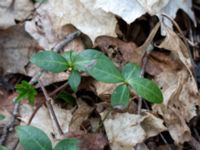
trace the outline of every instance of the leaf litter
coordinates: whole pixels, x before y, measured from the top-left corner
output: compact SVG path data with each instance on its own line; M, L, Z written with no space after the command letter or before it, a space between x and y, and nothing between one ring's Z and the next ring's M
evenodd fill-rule
M161 34L166 35L159 43L154 44L156 50L153 50L148 57L148 62L145 69L145 73L158 84L162 89L164 100L163 104L158 104L152 105L149 110L143 109L141 115L133 114L137 100L135 93L131 93L131 101L128 109L120 110L114 110L107 116L111 93L116 87L116 85L97 82L91 79L80 84L81 89L87 89L82 100L77 98L77 107L69 108L63 108L63 106L53 103L54 108L59 121L64 132L64 137L60 137L45 106L41 107L33 119L32 124L46 132L54 144L66 136L77 137L81 140L80 149L103 149L108 144L112 150L128 149L132 150L141 147L147 149L146 141L151 137L153 138L167 130L176 145L191 141L193 135L191 129L188 125L192 119L198 116L197 109L200 105L199 101L200 97L194 73L194 63L188 47L175 31L172 30L172 23L165 19L162 21L163 12L173 19L174 19L179 8L185 11L196 26L196 22L192 8L192 2L179 0L176 1L168 0L161 1L157 0L151 2L147 1L127 0L122 3L121 1L77 0L72 2L68 0L57 1L53 0L43 4L36 10L37 12L33 18L25 22L25 27L20 25L16 25L15 20L24 20L33 11L34 7L32 3L22 2L25 9L21 10L19 6L15 2L12 10L9 2L1 2L3 7L0 8L0 28L1 66L2 74L18 73L33 77L40 69L33 65L28 63L30 56L39 50L45 49L48 50L52 49L65 35L74 31L79 30L86 34L86 39L80 38L75 39L64 48L64 52L72 49L78 52L83 50L87 47L92 48L92 42L94 43L93 47L97 48L103 52L113 60L116 66L120 68L127 62L133 62L141 66L141 60L145 51L155 40L159 30L159 24L154 24L155 28L151 28L151 32L142 45L138 46L135 41L127 40L126 34L120 38L116 38L117 35L115 29L121 17L125 23L130 28L138 18L142 18L145 13L152 15L157 15L161 23ZM64 81L68 78L69 74L65 72L57 74L45 73L41 78L45 85L50 85L56 82ZM20 110L20 115L18 118L22 124L27 124L30 117L34 109L30 105L23 103ZM5 121L9 119L10 113L6 109L11 110L10 103L8 108L3 104L0 110L0 113L6 117ZM91 93L100 98L100 103L91 101L95 99ZM100 126L100 132L94 132L94 131ZM10 19L5 22L5 17ZM5 99L1 99L2 105ZM101 111L97 110L100 105ZM1 127L5 125L2 121ZM91 82L90 86L86 82ZM88 96L90 100L88 103ZM102 128L101 123L104 125Z

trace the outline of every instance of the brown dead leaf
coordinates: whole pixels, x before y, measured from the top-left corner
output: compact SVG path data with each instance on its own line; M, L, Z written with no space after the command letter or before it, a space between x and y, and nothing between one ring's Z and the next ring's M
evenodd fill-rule
M61 0L59 1L55 0L51 0L44 4L38 9L37 10L38 16L35 17L37 18L40 16L44 16L43 20L45 16L47 16L52 20L51 25L52 25L54 29L58 29L65 25L70 24L74 25L75 27L90 37L93 42L95 38L100 35L106 35L115 36L115 27L117 22L115 16L109 13L105 13L102 9L96 9L95 6L95 1L91 0L77 0L73 1L69 0ZM35 21L34 20L28 23L30 26L34 26ZM32 32L31 28L27 28L28 33L30 31L32 36L35 32Z
M104 126L106 131L111 148L116 150L120 150L124 149L129 150L133 150L133 148L137 143L141 143L142 142L146 139L152 136L154 136L165 130L166 130L166 128L163 124L162 120L149 113L145 112L141 115L138 115L126 113L110 113L107 117L104 122ZM100 114L102 119L104 118L107 113L107 111L105 111Z
M87 133L89 134L84 134L79 138L81 142L80 141L79 148L81 150L104 150L104 148L108 143L108 139L107 141L106 136L101 133Z
M168 58L169 64L164 66L165 68L160 65L162 67L162 71L154 77L156 81L162 89L163 94L164 96L164 100L163 104L155 105L153 106L153 110L163 116L164 120L169 131L172 137L176 143L183 143L191 139L191 133L189 128L187 124L193 117L197 115L196 106L200 106L200 96L198 92L197 86L193 76L193 68L188 50L184 44L178 36L171 30L167 30L167 35L165 39L159 46L159 47L167 49L171 51L171 55L167 56L173 58L173 65ZM160 64L164 63L161 60ZM167 63L166 58L165 63L166 65Z
M73 116L70 123L69 128L70 132L80 131L81 126L83 122L83 121L87 120L90 114L93 110L95 108L91 107L81 100L79 100L77 101L78 105L78 109L73 113Z
M34 8L33 2L28 0L21 0L15 1L11 0L7 0L5 1L0 1L0 26L1 30L3 27L4 29L14 25L16 25L16 20L19 21L21 21L27 18L31 13Z
M125 42L119 39L113 37L105 36L100 36L96 38L94 46L100 48L102 52L103 52L109 56L115 63L118 67L122 67L125 63L130 62L132 59L135 63L139 63L141 59L141 56L140 51L136 51L134 50L138 47L132 42Z
M25 67L29 61L30 56L35 52L36 52L39 47L35 40L32 38L25 32L24 27L25 26L17 25L4 30L0 30L0 50L1 48L0 62L1 66L0 67L4 74L9 73L19 73L26 74L24 66Z
M184 43L176 33L170 29L166 27L165 29L167 34L164 40L158 47L160 48L164 48L172 51L176 53L173 54L177 54L178 59L180 59L180 60L185 66L190 73L192 78L193 76L193 71L194 65L193 67L191 55L189 51Z

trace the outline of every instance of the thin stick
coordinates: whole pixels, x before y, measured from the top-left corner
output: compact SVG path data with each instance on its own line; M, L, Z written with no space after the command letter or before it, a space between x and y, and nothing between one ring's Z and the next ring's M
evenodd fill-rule
M52 99L48 94L45 88L44 87L44 86L41 80L39 80L39 83L45 97L48 110L49 110L49 112L52 116L52 118L57 128L60 135L63 135L63 132L57 118L55 113L53 109L53 107L51 103Z
M147 51L143 54L141 64L141 69L140 76L143 77L144 77L144 75L146 67L148 61L148 57L150 53L153 49L152 45L150 45L148 49L149 50L145 50ZM138 103L138 112L136 113L141 114L142 102L142 98L143 97L139 96Z
M65 36L63 40L55 46L53 51L58 52L61 50L62 50L62 49L64 46L75 38L79 36L80 36L81 32L80 31L76 31L69 34L70 35Z
M15 125L18 112L20 103L16 103L14 106L14 111L13 109L12 117L10 121L8 123L3 129L2 135L0 139L0 145L3 145L4 142L7 137L8 133L13 130L13 128Z
M58 92L65 88L68 84L68 82L65 83L50 93L49 96L53 96L54 95Z

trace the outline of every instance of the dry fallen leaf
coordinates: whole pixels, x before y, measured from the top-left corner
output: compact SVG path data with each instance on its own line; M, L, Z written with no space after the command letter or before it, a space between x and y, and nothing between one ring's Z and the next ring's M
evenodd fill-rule
M191 9L192 5L192 1L179 0L173 1L175 0L155 0L151 1L147 0L124 0L123 2L120 0L96 0L95 8L100 8L107 12L110 12L119 16L123 19L129 24L136 20L138 18L142 16L143 14L148 13L151 15L157 15L161 20L161 14L164 13L168 15L173 18L175 18L177 13L178 9L182 9L183 10L188 14L195 24L196 24L194 14ZM172 27L172 23L167 20L164 20L165 24L166 24L171 27Z
M80 139L79 150L104 150L105 145L109 144L108 143L107 138L106 140L106 136L101 133L87 133L89 134L84 134L78 139Z
M94 46L100 48L102 52L103 52L109 56L118 67L122 67L125 63L132 61L139 63L141 59L142 56L141 51L137 51L135 50L137 47L135 43L131 42L125 42L117 38L112 37L108 36L98 36L95 41Z
M45 26L46 28L59 30L62 26L69 24L73 25L78 29L90 37L93 42L97 36L102 35L106 35L115 36L115 30L116 22L117 22L113 14L107 13L100 9L96 9L94 6L96 1L92 0L73 0L75 1L67 0L62 0L58 1L56 0L51 0L44 4L38 9L37 10L38 16L36 16L35 21L37 17L39 20L39 16L43 16L42 19L49 17L51 21L50 23L52 24L52 28L46 27L48 26ZM27 26L30 26L26 29L34 38L34 20L29 22L28 21Z
M156 81L162 89L164 97L164 101L163 104L153 106L153 110L161 115L162 115L170 134L176 143L183 143L191 139L191 133L189 128L187 124L193 117L197 115L196 106L200 106L200 100L199 102L200 97L196 83L193 74L193 68L190 55L188 49L179 37L171 30L167 29L166 31L167 35L163 42L158 46L161 48L167 49L171 51L171 53L169 56L173 57L174 61L173 66L178 66L174 68L170 65L166 65L164 69L161 64L162 72L156 75L155 78Z
M12 73L19 73L26 74L25 69L25 67L29 61L31 55L35 52L36 52L39 47L35 40L31 37L24 31L24 26L18 25L17 25L4 30L0 30L0 50L1 48L0 62L1 66L0 67L2 71L3 69L3 74Z
M132 114L126 113L110 113L106 118L104 122L104 126L106 131L111 148L115 150L122 150L124 149L129 150L133 150L135 145L142 142L146 139L152 136L154 136L167 129L166 128L163 124L163 121L150 113L146 112L145 112L141 115ZM100 114L102 119L104 119L105 115L109 112L105 111Z
M81 100L80 100L76 102L78 103L78 108L73 114L73 116L70 123L69 128L70 132L80 131L80 128L83 122L83 121L87 120L89 116L94 109L95 108L91 107Z
M0 29L4 29L14 25L16 25L16 21L22 21L28 17L31 13L34 8L33 2L29 0L21 0L15 1L11 0L8 0L4 1L0 1Z

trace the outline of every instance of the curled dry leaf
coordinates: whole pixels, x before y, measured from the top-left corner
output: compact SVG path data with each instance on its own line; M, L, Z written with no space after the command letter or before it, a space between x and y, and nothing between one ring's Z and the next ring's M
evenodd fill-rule
M56 143L59 138L60 140L59 134L53 120L52 120L48 110L45 106L42 106L38 111L32 121L31 124L32 125L38 128L39 128L45 132L54 144ZM64 133L68 132L69 130L69 125L72 118L72 114L70 110L62 109L61 107L56 104L54 104L53 107L54 110L59 123ZM33 113L34 109L33 107L28 104L22 104L20 108L20 119L22 122L22 124L27 124L32 113ZM56 137L52 137L52 132L55 136Z
M104 126L106 131L111 148L117 150L122 150L124 149L129 150L133 150L137 143L141 143L142 142L146 139L152 136L154 136L160 133L161 132L166 130L166 128L163 124L163 121L152 114L147 112L145 112L141 114L143 115L138 115L126 113L110 113L106 118L104 122ZM106 111L105 111L100 114L102 119L103 119L108 112Z
M73 0L75 1L67 0L61 0L59 1L55 0L51 0L41 6L37 11L38 13L38 17L42 15L44 19L47 15L52 21L51 23L54 29L58 29L65 25L70 24L74 25L75 27L90 37L93 42L95 38L100 35L106 35L115 36L115 31L116 21L115 16L109 13L106 13L102 10L94 7L96 1L92 0ZM32 21L27 24L27 26L32 26L31 28L27 27L27 31L30 33L34 34L33 29L32 31L34 25L34 21ZM46 25L45 28L47 27L48 28Z
M148 13L151 15L157 15L161 20L161 14L164 13L168 15L173 18L175 18L177 13L178 9L182 9L183 10L188 14L195 24L196 26L196 21L194 15L194 14L191 9L192 5L192 1L179 0L173 1L175 0L156 0L152 1L146 0L124 0L123 2L119 0L96 0L96 2L95 6L98 8L100 8L107 12L111 12L121 17L129 24L136 20L138 18L142 16L143 14ZM166 24L171 27L172 27L171 23L167 20L164 20L165 24ZM164 30L162 30L163 32L164 34Z
M33 2L29 0L20 0L16 1L12 0L7 0L5 1L0 1L0 26L1 30L2 28L4 29L14 25L16 25L16 20L18 21L22 21L28 17L30 15L34 8Z
M107 36L98 36L95 41L94 46L99 48L113 60L118 67L122 67L125 63L132 61L139 64L142 56L142 52L140 50L138 51L135 50L137 47L135 43L131 42L125 42L119 39L113 37Z
M185 45L179 37L172 31L168 29L166 31L167 35L163 42L158 47L167 49L171 51L170 57L173 57L174 63L173 65L178 67L165 66L165 68L160 65L162 68L162 72L156 75L155 79L162 89L164 97L164 101L163 104L155 105L153 106L153 110L163 116L164 120L169 131L172 137L176 143L183 143L191 139L191 133L189 128L187 124L193 117L197 115L196 112L196 106L199 106L200 104L199 100L200 98L195 80L193 74L193 68L190 55L188 50Z

